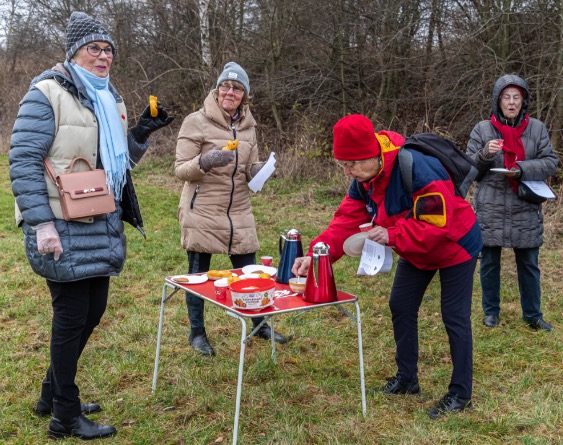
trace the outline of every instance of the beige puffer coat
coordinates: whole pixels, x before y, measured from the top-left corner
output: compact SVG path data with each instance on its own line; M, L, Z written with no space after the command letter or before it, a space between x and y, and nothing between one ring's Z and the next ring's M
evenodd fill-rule
M216 98L216 90L212 90L205 100L203 108L187 116L183 123L178 136L176 151L175 174L184 184L178 211L178 218L181 229L181 240L183 248L189 251L208 253L246 254L255 252L260 248L250 202L248 183L251 178L250 171L252 165L258 162L258 152L256 138L255 121L247 105L243 106L240 119L231 124L231 117L219 107ZM206 174L200 167L199 161L201 156L217 147L225 146L228 140L239 140L234 161L223 167L213 168Z

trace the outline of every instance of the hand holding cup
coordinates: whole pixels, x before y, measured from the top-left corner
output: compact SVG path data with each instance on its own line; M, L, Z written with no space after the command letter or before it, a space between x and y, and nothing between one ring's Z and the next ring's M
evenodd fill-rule
M492 156L492 154L496 154L497 152L502 151L504 142L502 139L494 139L488 142L488 151Z

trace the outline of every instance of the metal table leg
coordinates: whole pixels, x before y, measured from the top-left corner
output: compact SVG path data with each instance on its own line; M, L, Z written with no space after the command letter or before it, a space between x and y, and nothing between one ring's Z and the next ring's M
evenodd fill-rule
M274 318L275 317L271 316L266 318L271 321L270 325L271 331L271 343L272 351L271 358L275 365L276 361L275 341L274 336L275 338L274 323Z
M362 412L365 417L367 411L366 402L365 386L364 367L363 355L362 334L361 326L360 309L358 301L355 302L356 310L357 318L356 318L358 333L358 344L360 367L361 390L362 402Z
M352 319L356 321L358 333L358 347L359 353L360 375L361 386L362 408L362 412L365 417L367 410L366 404L365 385L364 371L363 350L362 339L361 322L360 309L358 301L355 301L356 312L356 316L353 315L345 309L340 305L337 305L337 308L343 312Z
M242 384L244 365L245 356L246 340L247 342L246 333L247 327L245 318L229 312L226 313L229 315L238 318L241 322L241 346L239 358L239 364L237 384L236 402L235 411L235 415L233 429L233 445L236 445L238 437L238 429L240 410L240 406L242 391ZM252 335L252 332L249 337L249 339Z
M162 288L160 316L159 323L157 340L157 344L153 376L152 387L152 392L154 393L156 389L156 385L158 376L158 371L160 351L161 342L164 316L164 310L166 302L176 293L179 289L172 286L167 283L165 283ZM167 298L167 288L173 289L173 291Z

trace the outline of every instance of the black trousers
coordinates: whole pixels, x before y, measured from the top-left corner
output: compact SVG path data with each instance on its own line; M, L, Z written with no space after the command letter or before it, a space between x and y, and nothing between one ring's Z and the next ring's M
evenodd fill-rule
M191 329L204 329L204 300L186 292L185 295ZM210 265L212 254L189 251L187 251L188 259L188 274L206 272L210 270ZM233 268L237 269L249 265L256 264L256 258L255 253L248 253L250 254L231 255L230 258ZM254 327L262 322L263 317L257 317L252 319Z
M476 266L476 258L455 266L439 269L441 288L441 313L448 337L453 370L448 391L462 398L470 398L472 393L472 377L473 369L471 315L471 307L474 271ZM396 345L396 361L399 376L406 381L412 381L417 377L418 369L417 365L419 352L418 343L418 313L425 291L437 270L420 270L407 261L399 259L389 302Z
M50 364L42 385L41 398L53 406L53 416L64 421L81 415L79 389L75 382L78 360L88 340L94 329L99 323L105 311L107 304L109 285L109 277L97 277L71 282L57 282L46 280L51 293L53 313L50 349Z

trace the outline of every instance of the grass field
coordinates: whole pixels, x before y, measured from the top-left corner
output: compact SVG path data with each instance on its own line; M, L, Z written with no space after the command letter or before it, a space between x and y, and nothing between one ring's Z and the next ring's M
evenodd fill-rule
M440 315L438 289L433 282L420 310L420 345L419 378L422 392L415 396L368 396L366 417L362 416L355 326L344 313L328 308L297 317L289 315L277 318L276 328L294 340L277 348L277 364L271 363L269 343L254 338L247 347L238 444L553 444L562 443L563 410L563 326L562 217L560 199L546 205L546 240L540 255L543 294L542 307L546 319L556 326L552 333L534 332L522 324L514 261L508 250L503 258L501 327L491 330L482 325L479 281L476 273L473 306L474 356L474 410L433 422L425 414L446 391L451 369L448 344ZM134 173L148 237L146 241L128 226L128 260L123 274L112 280L108 310L80 360L77 380L84 401L98 401L104 410L91 419L116 426L119 434L103 444L231 444L239 353L240 323L216 308L206 307L207 331L218 357L202 358L190 348L187 339L189 328L183 296L176 296L167 304L157 392L152 395L151 388L163 277L187 271L186 256L180 245L176 211L181 187L172 174L171 159L150 160L140 165ZM51 309L49 293L43 280L32 273L24 254L21 231L14 224L7 155L0 155L0 280L0 444L49 444L46 434L48 419L36 417L32 412L48 361ZM257 255L271 254L277 264L279 232L293 227L301 231L305 246L327 224L346 189L344 181L334 180L321 183L273 180L252 198L262 248ZM393 273L364 278L355 275L359 259L346 257L334 265L338 288L360 296L367 389L380 385L395 372L393 335L387 302ZM212 268L229 267L226 256L214 256ZM65 443L81 442L72 438Z

